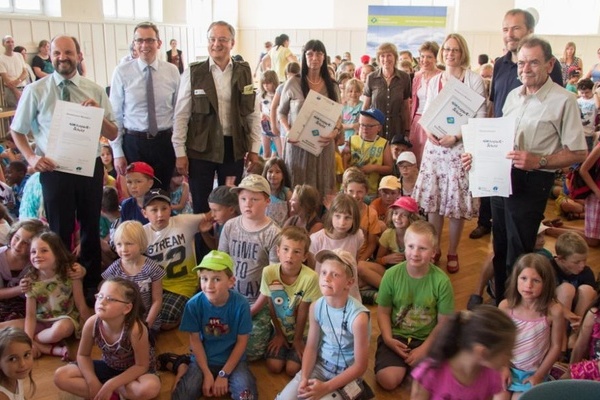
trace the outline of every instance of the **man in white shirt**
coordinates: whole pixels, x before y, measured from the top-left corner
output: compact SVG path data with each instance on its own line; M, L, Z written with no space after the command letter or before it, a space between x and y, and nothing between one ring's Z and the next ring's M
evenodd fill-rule
M235 43L235 29L223 20L210 24L208 31L208 49L210 57L205 61L191 64L182 75L175 115L173 146L175 150L177 171L189 176L190 188L195 213L208 211L208 196L214 185L214 177L217 173L219 185L224 185L228 177L235 178L235 185L240 182L244 167L244 161L252 163L257 161L261 142L260 131L260 115L255 103L256 97L253 86L252 72L247 62L231 61L231 51Z
M171 142L174 109L179 86L180 76L178 69L173 65L157 58L157 54L162 44L157 26L150 22L142 22L135 27L133 42L139 57L117 66L114 72L110 92L110 99L119 131L117 139L110 144L113 150L115 167L121 175L125 175L127 165L133 162L142 161L152 166L163 189L168 190L175 165L175 155Z
M7 34L2 40L2 44L5 50L3 54L0 55L0 75L4 87L5 105L9 107L16 107L26 82L24 81L27 77L27 71L25 67L25 63L21 54L14 52L15 43L13 38Z

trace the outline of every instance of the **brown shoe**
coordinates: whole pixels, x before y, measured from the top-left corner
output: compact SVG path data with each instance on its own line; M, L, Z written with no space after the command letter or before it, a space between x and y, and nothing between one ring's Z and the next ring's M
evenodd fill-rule
M491 228L482 226L480 225L471 232L469 236L472 239L478 239L482 237L491 233Z

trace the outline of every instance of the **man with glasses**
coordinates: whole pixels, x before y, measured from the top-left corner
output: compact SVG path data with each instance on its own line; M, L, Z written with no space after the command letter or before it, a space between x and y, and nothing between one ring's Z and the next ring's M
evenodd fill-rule
M114 122L110 103L103 88L78 74L77 69L78 58L76 44L71 36L59 36L54 38L51 44L51 59L55 70L51 75L26 86L14 119L11 125L11 133L15 143L31 167L40 172L40 178L46 215L51 229L59 235L68 249L72 249L72 239L77 220L81 226L80 233L81 238L79 260L87 271L84 281L84 286L94 293L100 280L101 256L99 226L104 170L100 157L100 148L99 143L96 153L94 173L92 177L56 171L57 164L45 155L47 149L51 123L57 101L61 99L81 104L85 106L99 107L105 110L100 134L111 141L117 137L117 128ZM37 148L34 153L29 143L27 136L31 131Z
M174 132L172 141L176 156L176 164L178 172L184 175L189 175L190 189L195 213L209 211L207 199L214 185L215 172L220 186L227 182L238 184L241 180L245 162L252 163L257 161L261 142L260 131L260 116L257 110L251 70L247 62L232 61L231 51L235 43L235 29L223 20L210 24L208 31L208 60L192 64L182 75L175 114Z
M139 57L116 67L113 76L110 93L110 99L119 129L119 136L110 144L113 150L115 167L119 174L125 175L127 165L133 162L142 161L152 166L159 181L154 184L168 191L175 164L175 154L171 144L174 110L179 87L180 75L176 66L158 59L157 55L162 44L157 26L150 22L142 22L135 27L133 43Z
M514 150L508 153L507 158L512 160L513 167L511 171L512 193L508 198L491 197L493 224L494 270L497 304L504 298L506 280L510 275L513 265L519 256L533 251L539 226L543 218L550 190L553 186L555 171L586 159L587 147L580 118L580 113L575 97L549 77L556 62L549 42L529 35L519 42L517 52L517 73L522 85L507 94L502 111L504 116L513 116L517 119ZM468 169L470 165L470 155L463 155L463 163Z
M385 116L380 110L373 108L360 111L359 122L359 135L353 135L344 151L345 165L345 169L351 166L358 167L366 176L369 184L368 195L371 200L377 196L379 181L381 177L392 173L393 165L394 161L391 154L391 150L387 140L379 135L386 121Z

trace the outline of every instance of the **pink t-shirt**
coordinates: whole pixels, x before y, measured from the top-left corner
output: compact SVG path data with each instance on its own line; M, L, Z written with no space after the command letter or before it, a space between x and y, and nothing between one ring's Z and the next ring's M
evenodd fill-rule
M457 381L453 375L448 362L443 363L439 368L433 368L431 359L427 359L418 364L412 372L412 377L424 387L430 394L430 400L462 400L466 399L473 400L485 400L502 391L501 375L498 371L485 367L481 369L479 375L471 386L466 386Z

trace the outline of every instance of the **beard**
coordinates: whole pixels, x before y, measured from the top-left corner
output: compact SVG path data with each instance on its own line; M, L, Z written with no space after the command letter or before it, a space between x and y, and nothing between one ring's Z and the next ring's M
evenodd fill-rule
M70 75L75 71L76 71L77 64L71 61L72 60L69 60L65 61L55 61L54 63L54 67L57 72L62 75Z

